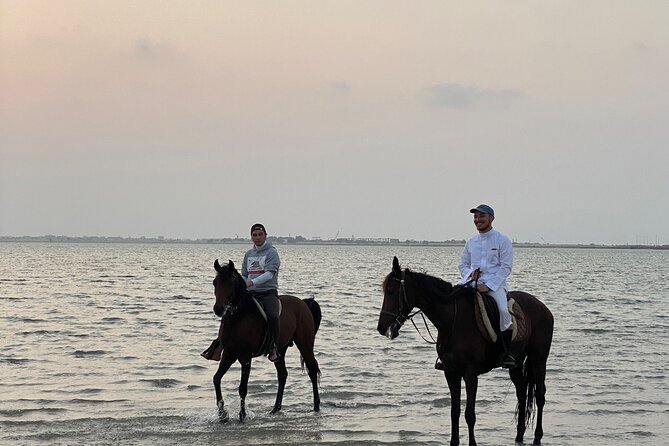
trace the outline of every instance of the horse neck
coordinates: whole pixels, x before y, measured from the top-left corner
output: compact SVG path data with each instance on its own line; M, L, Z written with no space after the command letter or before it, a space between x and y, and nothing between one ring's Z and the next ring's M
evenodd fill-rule
M447 328L452 326L454 314L454 303L452 298L445 298L437 293L437 291L426 288L421 288L416 286L413 291L415 299L415 306L420 309L431 322L440 330Z
M416 305L435 326L439 332L450 338L451 332L460 333L477 333L475 316L474 303L470 296L462 296L456 297L451 294L445 298L435 292L430 292L425 290L416 294Z
M236 300L236 303L233 304L233 313L228 315L228 318L235 320L245 317L247 313L249 313L250 296L247 295L246 292L242 292Z

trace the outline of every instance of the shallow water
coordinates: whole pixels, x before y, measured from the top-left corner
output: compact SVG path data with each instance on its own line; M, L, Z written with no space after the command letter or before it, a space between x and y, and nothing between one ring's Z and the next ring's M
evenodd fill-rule
M0 444L65 445L352 444L448 444L450 432L450 396L442 373L432 369L436 355L408 323L392 342L375 332L382 298L380 284L396 254L403 266L454 281L460 248L278 245L282 260L280 292L316 298L322 308L323 322L316 338L316 356L321 368L321 413L312 412L311 386L294 347L286 354L289 375L281 414L270 415L276 391L275 368L264 358L254 359L247 398L250 420L218 423L211 379L218 364L198 356L216 334L218 321L213 312L213 259L240 261L247 245L94 244L0 243ZM665 368L669 342L669 251L517 248L511 288L532 292L551 308L557 323L547 373L547 401L544 414L544 445L661 445L669 438L669 379ZM479 445L513 445L515 392L506 372L498 368L479 378L476 433ZM232 416L238 411L239 365L234 365L223 380L223 394ZM460 417L461 443L466 444L466 423Z

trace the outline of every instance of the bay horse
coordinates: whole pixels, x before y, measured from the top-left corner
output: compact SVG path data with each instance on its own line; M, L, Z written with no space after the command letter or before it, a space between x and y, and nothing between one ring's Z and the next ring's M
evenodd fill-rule
M438 278L406 269L401 269L397 257L393 258L392 271L384 278L383 287L384 298L377 328L379 333L393 339L398 336L401 325L412 316L411 312L415 307L422 311L438 330L437 353L444 364L444 373L451 395L451 446L459 445L459 420L461 407L461 381L465 381L466 395L465 419L468 426L469 446L476 446L474 430L476 420L475 403L479 376L501 365L501 348L485 338L478 328L475 318L474 289L470 287L454 286ZM527 327L527 335L511 344L510 348L516 359L518 366L508 371L515 387L517 400L517 433L515 441L522 444L525 431L530 424L533 407L536 402L536 426L534 434L534 444L539 445L543 436L542 421L546 389L545 385L546 365L552 339L554 320L551 311L533 295L513 290L508 295L519 304L524 314Z
M218 368L213 378L218 410L219 421L224 422L229 419L225 408L220 386L222 377L237 360L241 365L241 377L239 389L240 403L239 421L244 421L247 415L245 401L250 373L252 358L266 353L262 351L267 325L248 291L244 280L231 261L225 266L221 266L217 258L213 265L217 273L213 282L216 301L213 308L214 313L222 318L219 339L222 350ZM315 337L321 321L321 312L319 304L312 298L302 300L294 296L279 295L281 306L279 338L276 342L279 358L274 364L277 372L278 389L274 406L271 413L275 413L281 410L284 390L288 373L285 364L285 354L289 346L296 345L301 354L302 366L306 365L313 389L314 412L320 409L320 398L318 389L319 367L313 353Z

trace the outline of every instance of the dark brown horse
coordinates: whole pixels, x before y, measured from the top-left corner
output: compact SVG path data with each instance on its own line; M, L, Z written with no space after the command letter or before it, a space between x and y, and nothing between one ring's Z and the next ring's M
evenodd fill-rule
M377 329L383 335L393 338L398 337L401 324L410 317L414 308L421 309L438 330L437 353L445 366L444 372L451 394L451 445L459 445L459 422L461 399L461 383L464 379L466 390L466 401L465 418L468 426L469 446L476 446L474 428L476 419L475 404L478 381L478 376L500 366L501 358L500 348L484 338L477 327L474 308L474 290L469 287L454 287L449 283L435 277L405 269L401 270L397 257L393 258L392 272L385 278L383 285L384 299ZM546 365L552 340L553 326L553 316L547 307L532 295L514 291L509 294L522 308L527 326L527 335L510 346L519 366L510 370L510 377L515 386L518 403L517 412L517 434L515 441L521 443L527 426L529 426L533 407L536 402L536 428L534 434L534 444L539 445L543 435L542 420L546 389L545 384Z
M239 361L242 371L239 392L241 400L239 418L242 422L246 417L245 401L252 358L263 354L262 347L266 331L266 323L246 288L245 282L236 269L232 261L222 267L217 260L213 263L217 273L213 282L216 300L214 307L215 314L222 317L220 337L222 352L218 369L213 378L220 421L227 421L228 415L225 409L220 386L221 379L235 361ZM276 342L280 357L274 364L277 370L278 388L275 404L271 413L277 413L281 408L287 373L284 357L287 349L294 343L300 351L303 365L306 365L313 389L314 410L319 411L320 399L318 389L319 367L313 352L315 336L321 321L320 305L313 299L302 300L294 296L280 295L281 308L279 338Z

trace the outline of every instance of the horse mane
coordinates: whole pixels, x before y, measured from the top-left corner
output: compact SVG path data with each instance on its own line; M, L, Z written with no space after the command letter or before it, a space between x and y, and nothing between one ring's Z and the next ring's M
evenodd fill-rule
M382 291L385 293L387 289L388 284L393 277L393 273L391 272L385 277L383 282L382 283Z
M439 298L444 300L450 297L454 288L451 283L437 277L426 274L427 273L415 272L408 268L404 268L405 277L411 276L417 282L419 286L423 288L428 292L435 295ZM396 279L392 272L386 276L382 284L382 287L384 294L391 279Z
M440 299L444 300L452 297L453 287L451 283L437 277L429 275L425 273L411 271L411 270L407 268L405 274L414 278L420 287L424 288L427 292L436 296Z

